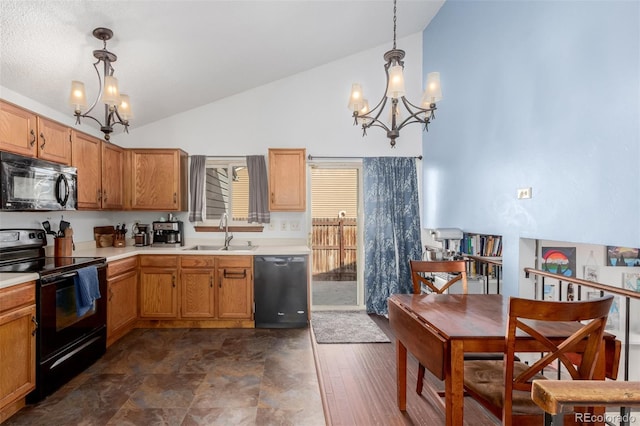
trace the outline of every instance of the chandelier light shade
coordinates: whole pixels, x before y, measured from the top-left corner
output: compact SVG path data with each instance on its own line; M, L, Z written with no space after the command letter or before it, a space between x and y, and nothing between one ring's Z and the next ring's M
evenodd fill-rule
M113 32L107 28L96 28L93 32L94 37L103 41L103 49L93 51L94 56L97 60L93 65L98 76L99 92L93 104L83 113L82 111L87 107L85 87L83 82L77 81L72 81L69 103L74 109L77 124L81 124L81 118L89 118L95 121L100 125L100 130L105 134L104 138L108 141L113 130L113 126L117 124L124 126L124 130L128 133L129 120L132 116L130 100L128 95L120 93L117 79L113 76L114 70L111 64L117 60L117 56L106 49L106 42L113 37ZM99 102L104 105L104 121L102 122L89 114ZM102 75L98 66L102 61Z
M376 106L370 110L368 103L364 97L362 87L359 83L353 83L348 105L354 119L354 125L361 125L365 137L367 129L373 126L383 128L387 133L391 147L395 147L400 130L408 124L419 123L424 125L425 130L428 130L428 125L435 117L436 103L442 100L442 92L440 84L440 75L437 71L428 74L420 106L414 105L405 98L404 61L405 51L396 48L396 0L394 0L393 17L393 49L384 53L386 81L387 86L386 91ZM383 115L387 101L391 104L388 113ZM404 106L404 110L400 106Z

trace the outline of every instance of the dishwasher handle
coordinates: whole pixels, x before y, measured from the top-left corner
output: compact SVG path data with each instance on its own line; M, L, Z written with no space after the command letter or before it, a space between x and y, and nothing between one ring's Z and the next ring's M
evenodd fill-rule
M284 267L288 266L292 263L302 263L306 262L306 256L256 256L254 259L256 263L268 263L278 267Z

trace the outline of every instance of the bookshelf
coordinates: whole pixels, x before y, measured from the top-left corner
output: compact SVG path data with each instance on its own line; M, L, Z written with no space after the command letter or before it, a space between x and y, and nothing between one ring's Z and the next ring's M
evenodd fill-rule
M486 286L486 293L493 292L500 293L500 281L502 269L502 236L491 234L485 234L469 232L464 232L460 245L460 250L461 254L470 260L468 273L470 277L484 277Z

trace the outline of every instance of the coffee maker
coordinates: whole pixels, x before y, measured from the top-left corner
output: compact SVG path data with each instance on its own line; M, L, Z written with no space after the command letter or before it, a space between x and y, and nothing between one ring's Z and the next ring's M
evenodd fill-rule
M133 230L134 234L135 246L139 247L151 245L150 225L146 224L135 224Z
M152 223L153 231L153 247L173 247L184 246L183 223L182 221L155 221Z

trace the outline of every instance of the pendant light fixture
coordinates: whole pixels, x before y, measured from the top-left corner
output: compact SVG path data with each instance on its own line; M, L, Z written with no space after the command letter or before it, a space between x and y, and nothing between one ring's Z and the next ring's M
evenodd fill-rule
M74 107L74 114L76 118L76 124L81 124L81 118L90 118L98 123L106 141L109 141L114 125L119 124L124 126L124 130L128 133L129 120L132 116L130 101L128 95L119 93L118 80L113 76L114 70L111 64L117 60L117 56L106 48L107 41L113 37L113 32L107 28L96 28L93 32L94 37L103 41L103 49L93 51L93 55L98 60L93 65L97 73L99 85L99 93L90 108L84 114L81 110L87 107L84 83L79 81L72 81L69 104ZM104 123L90 115L89 115L98 102L104 104ZM103 74L101 75L98 66L99 62L103 62Z
M396 0L393 1L393 49L384 53L386 81L387 87L386 92L376 106L370 111L368 102L364 97L361 85L357 83L353 83L348 106L354 119L354 125L361 125L365 137L367 129L373 126L383 128L387 133L391 147L395 147L396 141L402 128L409 124L416 123L424 124L426 130L428 130L428 125L435 117L436 103L442 99L442 93L440 85L440 76L438 72L432 72L428 74L425 88L420 106L414 105L405 98L405 90L403 70L405 51L396 48ZM392 104L386 118L382 115L388 100ZM403 105L407 115L404 119L401 105ZM382 120L388 119L387 124Z

